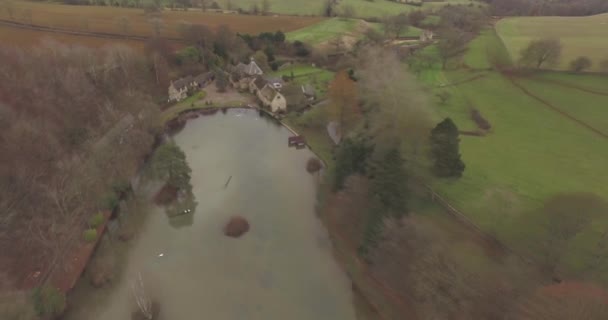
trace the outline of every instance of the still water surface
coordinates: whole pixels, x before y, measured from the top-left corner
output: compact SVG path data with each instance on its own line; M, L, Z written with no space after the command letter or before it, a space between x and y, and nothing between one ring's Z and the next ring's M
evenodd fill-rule
M326 231L314 213L316 190L314 178L305 171L306 161L313 155L308 149L298 150L286 147L289 131L251 110L232 109L226 113L190 120L186 127L173 138L183 150L192 169L193 192L198 203L192 216L179 218L171 223L162 209L155 208L149 214L129 253L121 283L112 288L108 298L99 303L89 301L77 308L86 310L86 320L129 319L134 307L128 282L134 273L140 272L145 275L147 288L156 296L161 308L160 319L269 320L348 320L355 319L350 282L334 260ZM235 213L249 219L251 230L238 240L223 236L222 229L228 218ZM224 188L229 176L233 176L228 186Z

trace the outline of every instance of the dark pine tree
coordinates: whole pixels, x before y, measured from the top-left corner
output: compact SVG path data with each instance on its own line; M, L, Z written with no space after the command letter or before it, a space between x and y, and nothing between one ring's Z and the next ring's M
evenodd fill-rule
M461 177L465 167L459 152L459 142L460 142L458 129L454 123L450 118L447 118L439 123L431 132L431 154L433 162L433 172L440 177Z
M342 141L336 151L336 166L334 174L334 190L339 190L343 188L346 178L352 174L357 173L365 173L366 169L366 160L373 150L373 146L371 146L363 139L353 139L349 138Z
M398 218L404 215L407 209L406 202L406 185L407 177L404 166L404 161L401 156L398 148L391 148L384 156L381 162L376 166L373 181L373 191L385 208L394 216Z

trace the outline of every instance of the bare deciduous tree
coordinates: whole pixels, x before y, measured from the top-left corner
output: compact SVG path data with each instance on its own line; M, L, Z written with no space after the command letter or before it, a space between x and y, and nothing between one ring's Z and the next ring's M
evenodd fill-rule
M445 69L449 60L458 57L462 55L466 52L467 48L467 44L470 38L470 35L460 31L449 29L451 30L445 30L441 35L441 39L437 45L438 52L442 62L442 68Z
M403 150L408 152L408 161L416 159L418 148L428 141L428 135L432 126L431 108L428 97L420 87L418 83L398 59L394 52L385 50L381 48L372 48L364 51L360 54L359 68L357 74L360 94L362 101L365 101L368 113L372 120L373 126L369 129L378 140L396 140L401 141Z
M261 7L261 11L263 15L266 15L270 13L271 8L271 4L269 0L262 0Z
M387 36L391 36L395 38L399 37L401 34L407 30L409 22L408 16L404 13L391 17L386 18L384 22L384 29Z
M149 320L153 319L152 301L145 289L143 279L141 273L138 273L135 277L131 284L131 288L133 297L139 310L144 317Z
M561 54L562 47L561 42L557 39L538 39L530 42L520 53L520 64L527 67L533 67L539 70L543 65L548 66L555 66L559 61Z

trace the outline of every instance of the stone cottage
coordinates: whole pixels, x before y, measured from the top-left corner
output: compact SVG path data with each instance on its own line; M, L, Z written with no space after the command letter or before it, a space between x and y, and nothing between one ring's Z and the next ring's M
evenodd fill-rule
M193 83L198 89L202 89L205 87L215 79L215 76L213 72L208 72L206 73L202 73L199 75L193 78Z
M249 90L251 93L256 95L261 102L263 106L268 107L274 113L281 112L285 112L287 109L287 102L284 96L269 82L261 76L258 75L249 82Z
M249 64L245 64L241 63L237 64L233 69L230 76L230 81L233 86L234 87L240 90L247 90L251 81L254 77L263 75L263 71L256 63L252 57Z
M263 105L270 108L271 112L276 113L280 112L284 112L287 110L286 101L285 97L278 91L271 86L267 84L262 90L258 91L257 95Z
M188 91L194 84L192 76L188 76L177 80L172 81L168 89L168 102L178 102L188 97Z
M420 36L420 41L424 42L428 42L433 40L434 36L434 35L433 31L429 30L423 30L423 31Z
M168 89L168 102L178 102L188 97L189 92L192 90L199 90L205 87L214 80L214 76L213 72L209 72L203 73L195 77L190 76L190 75L171 82L171 83Z

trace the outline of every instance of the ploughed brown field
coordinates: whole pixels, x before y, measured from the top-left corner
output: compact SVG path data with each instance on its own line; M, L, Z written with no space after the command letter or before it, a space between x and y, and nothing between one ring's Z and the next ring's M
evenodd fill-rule
M13 45L18 47L25 48L40 44L46 41L56 41L66 45L80 45L95 48L100 48L109 45L117 44L126 45L137 50L143 50L144 45L143 41L120 39L103 38L86 36L81 36L41 31L23 29L4 26L0 25L0 43Z
M131 8L88 6L75 6L47 3L40 3L20 1L13 1L12 6L12 15L9 15L8 10L0 10L0 20L11 21L56 29L60 29L80 32L93 33L113 34L119 36L138 36L148 37L154 34L154 18L145 14L143 9ZM197 9L192 9L188 11L179 11L165 10L156 18L160 20L161 36L169 38L179 38L179 26L184 23L205 25L213 29L226 24L235 32L256 34L262 32L274 32L278 30L287 32L299 29L321 21L322 17L261 16L243 15L227 13L203 12ZM69 44L81 44L94 47L98 47L117 42L141 48L139 41L69 35L52 32L19 29L0 25L0 42L7 44L29 45L34 44L47 37ZM126 25L120 21L129 21Z

